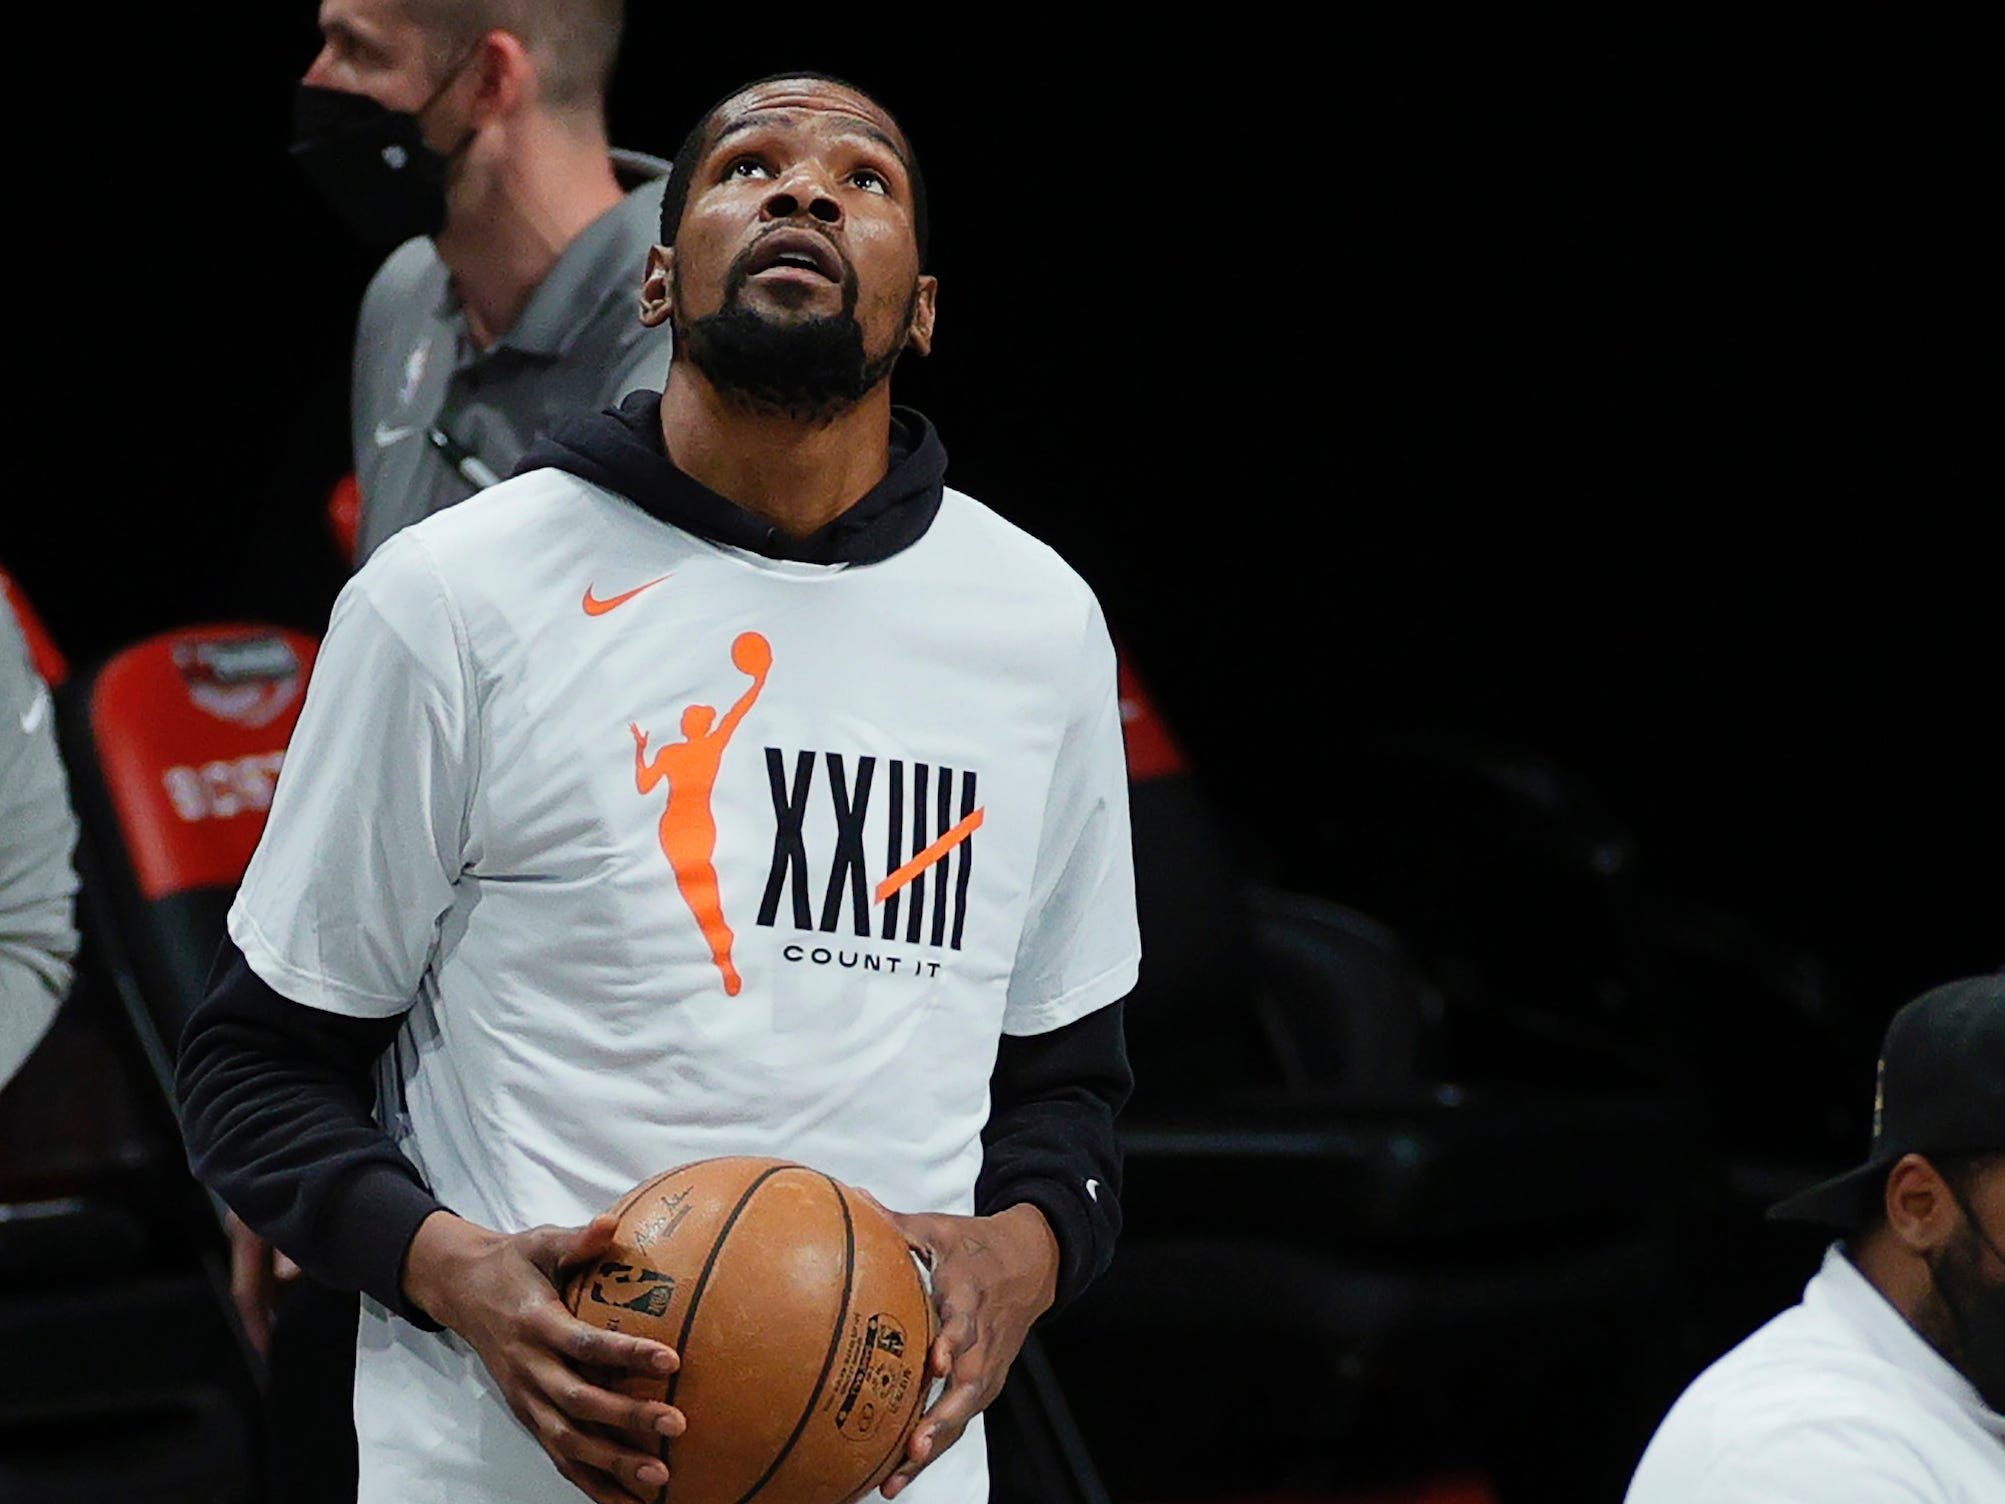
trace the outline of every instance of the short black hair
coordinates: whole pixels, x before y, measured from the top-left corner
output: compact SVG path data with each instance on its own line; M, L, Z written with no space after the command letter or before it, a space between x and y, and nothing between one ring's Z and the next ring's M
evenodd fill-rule
M687 202L690 180L716 117L723 107L756 87L775 82L794 80L818 81L836 85L884 107L869 91L842 77L810 68L771 73L733 88L708 108L678 146L664 190L660 228L660 244L673 247ZM907 146L904 162L910 180L919 266L923 272L929 261L930 227L925 183L909 134L899 122Z

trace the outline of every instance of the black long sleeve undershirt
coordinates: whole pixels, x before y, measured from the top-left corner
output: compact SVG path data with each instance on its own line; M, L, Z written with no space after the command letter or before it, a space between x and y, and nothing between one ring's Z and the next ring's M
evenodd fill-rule
M176 1083L190 1168L245 1222L324 1284L363 1291L427 1330L438 1326L402 1296L403 1263L411 1240L439 1202L374 1117L374 1064L395 1038L403 1019L356 1019L297 1004L268 987L233 944L224 941L207 992L180 1040ZM1055 1031L1001 1039L993 1080L976 1209L986 1215L1023 1201L1038 1206L1051 1225L1061 1252L1056 1309L1074 1298L1110 1261L1119 1226L1120 1147L1113 1123L1132 1086L1119 1002Z
M984 1157L976 1188L976 1212L989 1215L1011 1204L1027 1201L1042 1210L1057 1239L1061 1259L1053 1312L1063 1308L1107 1268L1121 1227L1120 1193L1124 1160L1115 1123L1132 1090L1133 1080L1125 1044L1124 1004L1118 1001L1057 1029L1035 1035L1002 1037L991 1081L991 1114L983 1132Z
M403 1258L421 1222L441 1205L374 1117L374 1064L395 1038L403 1020L355 1018L297 1004L267 986L232 942L224 941L203 1001L190 1018L179 1045L176 1075L182 1130L192 1172L247 1224L325 1285L365 1292L429 1331L439 1326L402 1296Z

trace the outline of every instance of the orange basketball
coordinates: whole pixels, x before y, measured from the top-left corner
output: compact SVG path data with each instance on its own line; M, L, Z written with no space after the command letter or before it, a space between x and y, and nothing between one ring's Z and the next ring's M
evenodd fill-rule
M688 1417L685 1435L662 1441L661 1456L672 1474L654 1504L850 1504L879 1486L905 1454L907 1439L929 1396L925 1357L937 1333L932 1301L919 1263L889 1219L858 1192L808 1165L772 1158L723 1157L686 1164L642 1182L609 1209L620 1219L611 1249L573 1275L564 1292L569 1309L594 1326L659 1340L678 1350L682 1367L667 1378L632 1376L619 1381L624 1393L673 1403Z

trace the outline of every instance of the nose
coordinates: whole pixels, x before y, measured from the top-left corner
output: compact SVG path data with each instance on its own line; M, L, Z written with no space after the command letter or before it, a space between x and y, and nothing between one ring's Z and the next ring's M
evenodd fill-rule
M314 57L302 78L302 82L318 87L336 87L333 77L333 48L324 44Z
M832 226L841 224L843 209L826 174L814 162L796 163L776 184L762 207L763 217L769 220L791 219L804 212L821 223Z

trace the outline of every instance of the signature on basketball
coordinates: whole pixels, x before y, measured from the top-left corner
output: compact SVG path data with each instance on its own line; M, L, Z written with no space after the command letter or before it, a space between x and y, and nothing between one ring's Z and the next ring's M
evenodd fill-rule
M667 1239L690 1213L688 1188L683 1188L661 1202L661 1211L636 1228L633 1235L634 1246L640 1250L646 1250L655 1243Z

